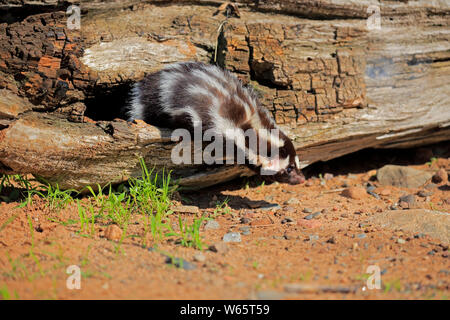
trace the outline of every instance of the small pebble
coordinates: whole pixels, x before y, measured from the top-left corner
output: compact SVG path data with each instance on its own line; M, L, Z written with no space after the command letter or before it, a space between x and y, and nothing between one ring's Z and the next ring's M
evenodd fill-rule
M374 198L379 199L380 199L380 196L372 191L368 191L366 192L374 197Z
M401 244L405 244L407 242L403 239L399 238L397 239L397 243Z
M113 224L107 227L105 231L105 237L109 240L113 240L117 241L121 239L123 231L122 233L122 230L117 225Z
M240 219L240 223L242 224L246 224L250 223L251 220L249 218L243 217Z
M342 196L353 199L358 200L365 198L367 195L367 193L365 189L361 187L352 187L345 189L341 194Z
M362 234L358 234L356 237L360 239L362 239L366 238L366 234L364 233L360 233Z
M207 230L215 230L220 229L220 225L217 221L213 220L208 220L206 224L205 225L204 229Z
M242 235L249 235L251 234L250 227L248 226L243 226L239 228L239 231L243 232L242 233Z
M422 191L419 191L417 195L420 197L421 197L425 198L434 194L432 191L420 190Z
M312 209L308 208L304 208L303 211L303 213L311 213L314 211Z
M201 253L196 253L193 257L194 261L200 262L204 262L206 259L206 257Z
M280 210L281 208L281 206L277 204L268 204L270 205L260 207L259 209L265 211L275 211L273 212Z
M315 212L315 213L308 215L305 217L304 218L304 219L309 220L313 219L320 215L321 214L320 210L319 212Z
M175 267L184 269L185 270L192 270L196 269L196 265L189 262L181 258L167 257L165 262L168 264L174 265Z
M224 235L222 240L225 242L241 242L241 236L239 232L231 232Z
M301 202L296 198L290 198L290 199L284 202L284 204L298 204Z
M415 196L411 194L407 195L406 195L399 198L399 203L406 202L410 207L416 203Z
M332 244L336 244L336 240L334 236L330 237L326 242Z
M294 222L294 219L290 217L288 217L284 218L281 222L282 224Z

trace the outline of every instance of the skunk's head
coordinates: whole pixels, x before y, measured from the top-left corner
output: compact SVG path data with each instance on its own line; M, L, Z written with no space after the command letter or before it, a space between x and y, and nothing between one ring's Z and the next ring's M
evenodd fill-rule
M280 138L281 144L278 149L278 154L273 157L269 159L269 161L263 163L261 167L261 175L271 175L274 180L285 183L294 184L299 184L305 182L305 178L303 174L300 169L300 163L293 144L291 140L282 132L280 130Z

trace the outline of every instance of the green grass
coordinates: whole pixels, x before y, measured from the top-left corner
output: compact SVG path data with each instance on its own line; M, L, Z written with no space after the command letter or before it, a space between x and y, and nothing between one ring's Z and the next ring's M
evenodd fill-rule
M105 225L113 223L119 226L123 232L122 236L116 247L116 251L120 251L120 244L128 237L127 232L128 226L133 216L139 218L144 227L143 234L131 236L142 238L142 245L146 248L149 234L156 244L168 237L175 236L179 237L183 246L195 248L201 250L204 246L203 240L200 234L200 228L203 222L209 218L204 217L196 218L190 223L177 216L179 230L174 231L170 222L173 212L170 208L172 194L177 188L177 184L171 184L171 172L156 172L154 168L150 170L146 167L144 160L140 158L141 177L129 179L128 183L114 187L110 184L102 187L97 184L97 188L85 187L89 194L85 199L79 192L72 190L61 190L58 185L54 186L41 184L35 184L20 175L8 176L2 176L0 183L0 195L6 190L18 190L12 198L24 198L19 208L31 204L36 195L44 201L46 206L54 212L58 212L72 204L76 204L78 219L70 219L63 221L54 216L48 219L66 226L78 224L79 228L78 234L85 237L95 238L95 225L100 222ZM212 218L231 213L227 198L223 202L217 203ZM32 239L32 243L29 255L36 263L41 271L39 261L34 253L34 230L31 219L28 219ZM0 231L15 218L13 217L0 226ZM11 197L7 196L8 202Z
M81 205L79 200L77 198L77 205L80 225L80 229L79 233L81 236L92 237L94 236L95 232L95 215L93 206L84 207ZM89 218L87 211L89 211L91 215Z
M193 247L199 250L203 249L204 245L203 241L200 235L200 228L202 224L206 219L205 217L199 218L194 218L193 223L190 225L185 221L182 220L181 216L178 217L179 227L180 231L178 232L173 231L166 233L166 236L175 236L180 237L180 242L182 246L189 247Z
M151 232L153 239L159 241L164 238L167 231L172 231L170 224L164 222L168 216L174 213L169 209L171 202L170 198L175 188L170 186L170 172L166 175L164 170L160 176L152 170L150 172L145 165L145 163L142 158L140 162L142 173L142 177L137 179L132 177L129 181L130 186L129 191L131 203L135 211L147 217L147 226L148 224L147 232Z
M3 300L9 300L13 299L12 295L11 295L7 286L6 285L2 285L0 288L0 298ZM19 297L16 291L14 291L14 299L19 300Z
M393 280L387 281L383 281L384 291L384 293L387 293L393 290L394 289L399 292L403 291L402 290L402 285L400 279L395 279Z
M429 162L425 163L430 167L437 161L437 158L435 157L431 157Z
M232 214L232 211L230 207L228 205L229 199L227 196L222 202L218 202L216 203L216 207L214 210L212 215L211 216L213 219L217 217L218 216Z
M46 206L50 208L51 210L58 211L65 208L74 201L73 195L78 195L77 191L72 189L60 190L58 183L55 187L54 187L49 184L47 185L41 185L40 187L41 189L34 188L29 191L29 196L33 196L35 194L46 200Z

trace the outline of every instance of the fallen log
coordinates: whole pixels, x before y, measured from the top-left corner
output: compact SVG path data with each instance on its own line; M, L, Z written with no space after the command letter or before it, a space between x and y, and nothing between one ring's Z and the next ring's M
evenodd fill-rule
M33 8L13 1L1 1L0 12L19 12L23 7L23 19L15 21L12 15L0 20L0 73L0 173L31 173L60 187L81 189L88 185L118 183L140 173L139 158L143 157L149 167L171 169L181 184L193 188L201 188L253 173L243 166L206 167L199 165L174 165L169 156L176 142L170 141L170 131L141 123L131 124L118 119L129 84L171 62L193 60L216 63L232 71L260 94L261 100L280 125L293 138L303 166L335 158L364 148L409 147L448 140L450 136L450 5L416 1L413 5L402 2L379 3L381 28L372 28L367 21L372 17L367 4L353 5L352 1L283 1L238 1L240 18L216 13L219 1L173 1L168 5L159 1L137 1L81 2L80 30L69 29L65 11L48 12L50 5L56 11L69 5L70 1L41 2L33 2Z

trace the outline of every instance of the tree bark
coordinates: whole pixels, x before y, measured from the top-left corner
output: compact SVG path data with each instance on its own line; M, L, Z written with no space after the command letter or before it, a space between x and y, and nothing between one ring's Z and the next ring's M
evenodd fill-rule
M170 131L141 123L131 124L115 118L121 116L119 109L129 84L171 62L193 60L216 63L231 71L260 94L262 102L293 140L303 166L341 156L364 148L409 147L448 140L450 136L450 6L444 2L413 1L365 2L312 0L308 1L238 1L239 19L230 8L228 18L222 13L215 14L221 1L81 1L81 29L71 31L65 11L72 1L2 1L0 8L0 173L31 173L63 188L81 189L87 185L117 183L139 174L138 158L142 156L150 167L172 169L180 184L193 188L201 188L253 173L243 166L206 167L195 165L173 165L169 154L176 142L170 141ZM377 28L377 9L369 5L379 6L381 28Z

